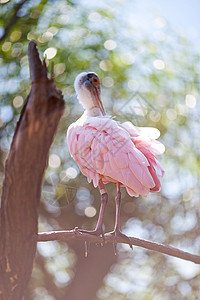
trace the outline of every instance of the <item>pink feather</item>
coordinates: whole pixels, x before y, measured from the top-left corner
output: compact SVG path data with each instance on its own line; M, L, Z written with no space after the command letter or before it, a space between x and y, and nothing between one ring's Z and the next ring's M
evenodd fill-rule
M152 138L150 134L151 130L146 130L149 136L141 134L139 129L129 122L121 123L117 122L110 117L105 116L92 117L88 116L70 125L67 134L67 140L71 155L75 160L79 166L83 174L86 175L89 182L93 181L94 187L98 186L99 179L102 178L104 183L110 182L119 183L125 187L129 195L136 197L140 195L146 197L149 192L155 192L159 191L161 187L158 175L163 176L164 172L155 155L163 153L164 145Z

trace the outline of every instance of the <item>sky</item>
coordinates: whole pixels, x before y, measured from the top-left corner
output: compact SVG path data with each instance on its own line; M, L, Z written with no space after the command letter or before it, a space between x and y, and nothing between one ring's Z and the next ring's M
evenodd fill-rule
M200 19L199 15L200 7L200 0L188 0L184 1L180 0L173 1L175 0L136 0L135 4L137 9L143 14L145 19L145 14L155 14L155 17L160 15L160 16L165 18L169 23L173 29L177 29L178 31L182 32L200 45Z

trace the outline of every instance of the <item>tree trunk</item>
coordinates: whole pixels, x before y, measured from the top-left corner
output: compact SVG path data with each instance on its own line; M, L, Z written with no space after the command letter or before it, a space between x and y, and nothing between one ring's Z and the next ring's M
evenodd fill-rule
M0 299L12 299L17 300L22 298L31 275L37 240L37 222L38 215L37 211L40 197L42 178L47 162L48 152L54 136L58 124L64 110L64 102L61 94L55 87L53 80L47 78L47 70L45 62L40 61L35 42L31 41L29 45L29 59L32 85L30 93L22 110L20 118L17 124L10 151L5 167L5 176L3 184L0 218Z

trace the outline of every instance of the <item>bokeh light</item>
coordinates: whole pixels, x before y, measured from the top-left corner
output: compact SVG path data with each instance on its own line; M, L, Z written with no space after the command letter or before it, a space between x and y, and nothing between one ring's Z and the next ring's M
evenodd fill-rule
M165 64L163 60L157 59L155 60L154 60L153 64L155 68L159 70L163 70L165 68Z
M16 96L13 100L13 103L14 107L18 108L22 106L23 102L23 97L19 95L20 96Z
M2 46L2 51L6 52L10 50L11 48L11 43L9 42L5 42Z
M72 167L70 167L66 169L66 175L71 179L75 179L77 177L78 173L76 169Z
M10 38L11 42L15 42L19 40L22 34L22 32L18 30L14 31L11 33Z
M196 99L193 95L187 94L185 98L185 102L188 107L190 108L194 108L196 105Z
M128 88L133 91L135 91L139 89L139 85L140 86L138 81L132 79L128 81Z
M13 108L9 105L5 105L7 106L0 107L0 118L2 122L6 123L10 121L13 117Z
M173 109L169 109L166 111L166 115L168 119L172 121L176 119L177 115L176 111Z
M113 50L117 47L117 43L113 40L107 40L106 42L105 40L104 47L108 50Z
M55 168L55 169L60 167L61 161L59 156L55 154L51 154L49 157L49 166L53 168Z
M95 216L97 211L96 210L93 206L89 206L91 207L87 207L85 210L85 215L90 218L94 217Z
M100 21L101 17L101 15L97 12L93 12L89 14L88 19L93 22L97 22Z
M105 87L109 88L113 86L114 85L114 81L112 77L105 77L102 79L102 83Z
M104 71L108 71L112 69L112 63L108 60L102 60L99 64L100 68Z
M166 20L162 17L158 17L154 19L153 23L156 27L161 28L165 27L166 23Z
M47 59L51 59L55 57L57 53L57 49L53 47L49 47L51 48L47 48L44 52L44 57L47 57Z

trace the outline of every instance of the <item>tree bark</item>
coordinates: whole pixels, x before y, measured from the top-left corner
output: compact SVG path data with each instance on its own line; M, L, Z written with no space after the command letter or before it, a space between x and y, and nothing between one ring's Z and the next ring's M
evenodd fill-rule
M22 299L25 290L31 275L37 240L37 222L38 215L37 211L40 197L42 179L47 163L48 152L54 136L58 124L64 110L64 102L61 94L55 87L53 80L47 78L47 70L45 62L40 60L35 42L31 41L29 45L29 59L32 84L31 90L20 116L15 132L5 167L5 175L3 184L0 217L0 299L13 300Z

